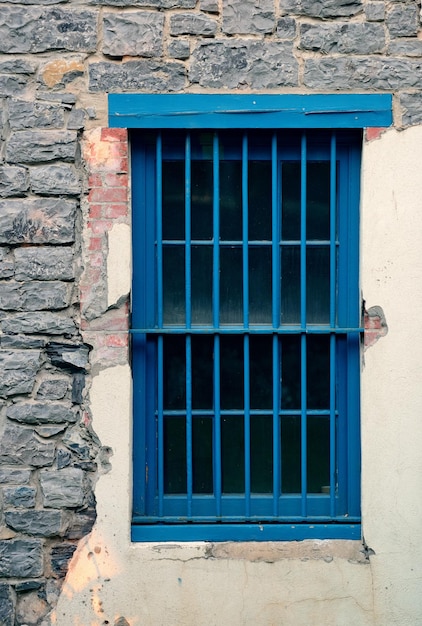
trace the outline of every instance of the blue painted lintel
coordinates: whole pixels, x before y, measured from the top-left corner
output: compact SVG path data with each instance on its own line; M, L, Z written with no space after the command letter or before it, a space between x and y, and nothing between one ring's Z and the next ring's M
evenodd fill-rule
M205 541L295 541L309 539L328 539L361 540L361 527L359 523L353 524L257 524L238 523L240 524L176 524L172 525L158 524L146 524L132 525L131 538L133 542L163 542L170 541L174 542Z
M134 128L183 128L187 129L204 128L214 129L235 128L348 128L387 127L392 124L392 94L310 94L306 95L218 94L110 94L108 102L109 108L109 125L113 127Z

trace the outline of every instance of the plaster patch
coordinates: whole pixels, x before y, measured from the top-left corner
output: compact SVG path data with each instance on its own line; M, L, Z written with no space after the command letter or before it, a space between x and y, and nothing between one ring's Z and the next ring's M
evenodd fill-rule
M130 291L131 279L131 228L126 224L115 224L108 234L107 278L107 301L108 307L118 304Z
M43 69L43 74L42 72L44 83L50 88L62 82L64 76L71 73L83 74L84 70L84 66L82 62L75 60L71 60L57 59L47 64Z

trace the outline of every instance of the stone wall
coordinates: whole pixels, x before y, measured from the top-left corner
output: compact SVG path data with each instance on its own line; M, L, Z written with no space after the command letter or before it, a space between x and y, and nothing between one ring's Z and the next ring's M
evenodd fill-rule
M397 128L422 123L422 47L419 3L412 0L84 0L76 4L58 0L10 0L0 4L0 357L2 372L0 380L0 624L48 624L70 559L80 538L87 534L95 521L95 484L98 473L108 471L111 450L102 447L91 425L89 386L99 369L127 363L128 289L113 292L106 272L112 257L112 230L128 229L128 170L126 133L107 130L107 92L235 92L302 93L384 91L394 93L394 121Z

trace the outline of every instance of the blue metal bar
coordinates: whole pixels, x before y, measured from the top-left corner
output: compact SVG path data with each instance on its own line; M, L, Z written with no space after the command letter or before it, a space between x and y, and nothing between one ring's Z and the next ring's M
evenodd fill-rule
M280 357L282 352L278 337L277 335L274 335L272 348L273 368L273 379L272 383L273 387L273 513L276 518L279 514L279 498L281 491L281 461L280 438L280 410L281 402L280 393L281 389L280 380Z
M157 349L157 431L157 456L158 504L159 502L158 511L159 518L163 516L164 481L164 416L163 401L164 395L163 372L163 335L158 336Z
M187 335L186 338L186 449L187 493L187 516L192 517L192 499L193 477L192 432L192 356L191 335Z
M317 409L311 410L310 408L307 412L307 416L325 417L330 415L330 409ZM243 416L244 412L243 409L220 409L220 415L229 416ZM301 415L301 409L284 409L277 412L280 416L285 415L290 416ZM198 410L192 410L192 415L205 416L214 416L214 410L196 409ZM164 416L185 416L185 411L183 410L164 410ZM250 409L250 415L261 415L268 416L268 409Z
M249 325L249 289L248 236L248 157L248 137L246 133L244 133L242 139L242 240L243 280L243 324L245 329L247 329Z
M301 186L300 209L301 213L300 226L301 237L300 250L300 320L302 330L306 329L306 315L307 311L306 290L306 258L307 254L306 241L307 187L307 141L305 132L303 132L301 138ZM302 333L301 338L301 507L302 515L306 518L307 510L307 346L306 335Z
M158 131L156 141L156 216L157 266L157 322L158 328L163 328L163 254L162 231L162 139L161 132Z
M281 230L280 226L281 222L280 216L281 206L281 176L279 176L279 166L277 158L277 136L274 132L271 142L271 157L272 179L272 323L274 328L280 327L280 287L280 273L281 269L280 264L280 242Z
M247 333L252 334L276 334L281 336L291 334L331 334L342 335L350 333L360 333L364 332L364 327L354 327L344 328L342 327L332 328L328 325L308 325L306 329L301 329L299 325L293 326L285 326L278 328L273 328L261 325L253 325L247 329L237 326L226 326L216 329L211 326L205 326L201 327L197 326L193 327L188 331L192 334L243 334ZM153 328L144 328L130 329L128 332L132 334L185 334L186 330L181 326L167 326L163 329Z
M186 133L185 148L185 296L186 318L186 328L190 330L191 324L191 144L190 133Z
M230 94L215 94L109 94L109 125L113 127L152 128L270 128L361 128L369 126L390 126L392 122L392 94L310 94L306 95L288 94L282 95Z
M245 483L245 514L246 518L250 517L251 477L251 469L250 465L251 457L251 440L250 417L250 361L249 338L249 334L244 336L244 418L244 461Z
M336 244L337 230L337 157L336 134L332 131L330 143L330 326L334 327L336 320L337 304L336 300L337 296L337 248ZM330 513L333 518L335 517L337 476L336 455L336 353L336 338L333 333L330 337L330 456Z
M213 325L215 329L219 327L220 288L219 271L220 260L219 257L220 218L220 205L219 198L220 188L219 165L219 141L218 134L214 132L213 139Z
M214 489L216 504L216 510L215 512L217 517L221 516L222 475L221 454L221 425L220 402L220 337L215 334L214 341L214 424L213 467Z

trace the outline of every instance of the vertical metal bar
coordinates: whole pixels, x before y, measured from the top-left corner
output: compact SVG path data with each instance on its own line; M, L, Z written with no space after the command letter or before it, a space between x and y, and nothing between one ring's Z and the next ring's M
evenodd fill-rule
M280 253L281 221L280 217L281 207L281 172L279 168L277 156L278 155L277 134L273 133L271 141L272 198L272 322L273 328L278 328L280 324L280 302L281 280L280 276L281 264ZM277 335L273 334L272 348L273 370L273 493L273 515L278 518L279 512L279 499L281 491L281 462L280 439L280 358L281 355L280 341Z
M164 493L164 422L163 399L164 388L163 381L163 335L158 335L157 356L157 365L158 369L157 384L157 418L158 422L157 426L158 470L158 513L159 517L163 517Z
M333 328L336 324L336 320L337 274L337 253L336 249L337 221L337 204L336 159L336 135L333 130L331 137L330 150L330 327ZM336 405L336 337L333 332L330 336L330 515L333 519L336 514Z
M220 287L219 274L220 258L219 249L220 227L220 200L219 196L220 192L219 159L219 138L217 133L214 133L213 140L213 306L213 327L215 331L219 328ZM213 464L214 491L216 506L215 512L217 517L221 517L222 470L221 459L221 424L220 401L220 336L215 332L214 339L214 429Z
M305 331L306 331L306 312L307 308L306 295L306 256L307 252L306 239L306 225L307 185L307 144L305 131L301 138L301 219L300 268L301 313L301 328L302 332L301 337L301 513L304 518L307 514L307 343Z
M185 296L186 318L186 328L191 329L191 144L190 133L186 133L185 148Z
M187 335L186 338L186 457L187 479L187 516L192 517L192 500L193 478L192 442L192 356L191 335Z
M246 330L249 326L249 266L248 243L249 236L248 227L249 225L248 214L248 137L246 131L242 138L242 250L243 272L243 325ZM245 513L246 517L250 517L250 496L251 484L250 461L251 456L250 423L250 361L249 336L245 334L244 337L244 464L245 486Z
M277 335L273 333L273 346L272 350L273 362L273 515L278 518L279 512L279 499L281 491L281 465L280 442L280 362L280 357L281 353L279 339Z
M161 132L158 132L156 139L156 226L157 282L157 322L158 328L163 328L163 257L162 234L162 139ZM164 427L163 404L163 336L158 336L157 347L157 447L158 513L159 517L163 517L164 493Z
M250 352L249 335L244 334L244 339L244 460L245 482L245 514L247 518L250 517L251 474L251 468L250 464L251 458L251 440L250 417Z

